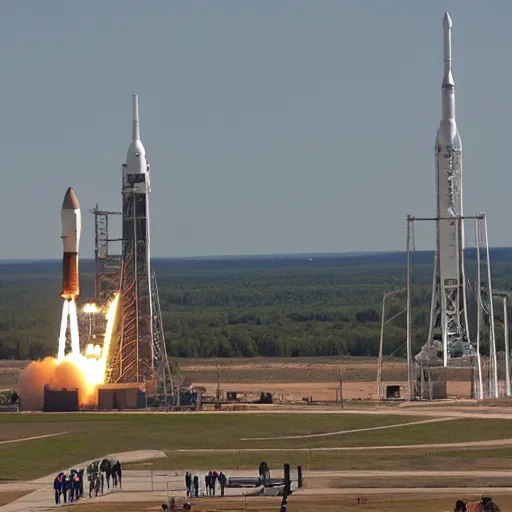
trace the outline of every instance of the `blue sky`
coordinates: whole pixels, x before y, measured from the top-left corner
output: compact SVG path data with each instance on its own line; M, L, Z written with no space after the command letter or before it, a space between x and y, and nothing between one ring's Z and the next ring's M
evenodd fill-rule
M119 0L14 0L3 2L0 28L2 75L0 102L0 134L4 186L0 187L2 258L53 258L61 255L60 206L68 185L76 189L83 211L82 255L93 255L93 217L88 211L97 202L106 209L120 209L121 169L131 137L131 93L140 93L141 130L152 172L151 221L153 254L158 257L196 255L388 250L405 247L405 214L433 215L435 211L433 146L440 115L442 68L442 16L448 9L453 19L453 70L456 86L457 123L462 137L465 213L487 212L491 246L512 245L510 188L512 183L508 153L510 138L512 63L510 59L512 3L500 0L487 4L473 0L444 1L240 0L223 1ZM426 247L434 241L433 225L417 228L418 246Z

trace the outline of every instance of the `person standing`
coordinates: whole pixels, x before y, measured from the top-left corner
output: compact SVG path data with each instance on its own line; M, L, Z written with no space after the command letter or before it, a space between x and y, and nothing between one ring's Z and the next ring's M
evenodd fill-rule
M224 497L225 492L225 488L227 481L227 479L224 473L222 472L220 472L219 477L219 482L221 490L221 497Z
M55 504L57 505L60 504L60 483L59 476L58 474L54 481L55 500Z
M204 477L205 485L205 492L206 496L209 496L210 494L210 477L209 473L206 473Z
M190 498L191 497L192 481L192 476L190 472L188 470L185 474L186 495L186 497Z
M193 476L194 492L196 499L199 495L199 479L198 475Z
M211 481L212 495L215 496L216 490L217 472L215 471L211 472L210 471L211 477Z

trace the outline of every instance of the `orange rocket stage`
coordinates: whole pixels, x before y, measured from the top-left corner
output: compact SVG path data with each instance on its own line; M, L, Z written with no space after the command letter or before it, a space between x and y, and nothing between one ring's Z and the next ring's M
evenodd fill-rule
M79 286L78 253L63 253L63 265L62 288L61 297L65 300L69 300L76 299L79 295L80 291Z

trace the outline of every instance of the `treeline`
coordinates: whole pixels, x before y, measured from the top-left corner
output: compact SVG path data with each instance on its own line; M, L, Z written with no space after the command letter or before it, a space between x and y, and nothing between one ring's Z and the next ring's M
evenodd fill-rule
M341 256L204 260L158 260L154 262L158 280L163 321L168 353L172 356L188 357L317 356L376 356L378 352L383 293L404 287L405 277L405 257L403 253L381 255ZM61 310L60 289L61 270L59 262L37 262L20 264L0 264L0 358L33 359L55 354L59 332ZM419 350L427 335L432 273L432 253L414 254L413 334L415 350ZM397 316L385 326L385 355L405 356L405 295L397 294L387 300L386 319ZM503 249L493 254L493 284L496 289L512 290L512 250ZM92 262L82 262L82 302L93 296L94 279ZM474 260L469 253L468 275L475 273ZM497 332L500 337L501 327L498 321Z

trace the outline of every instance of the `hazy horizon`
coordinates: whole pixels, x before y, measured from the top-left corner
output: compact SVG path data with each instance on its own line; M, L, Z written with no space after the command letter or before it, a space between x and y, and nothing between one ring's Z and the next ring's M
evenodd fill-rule
M442 48L442 18L447 9L453 20L453 73L455 81L457 122L463 145L464 213L487 212L491 247L512 246L508 228L510 173L503 172L512 106L507 100L512 84L512 67L509 63L511 3L496 0L490 10L475 0L390 1L385 3L291 0L244 2L225 0L198 3L160 0L144 3L128 0L78 2L25 0L5 3L0 24L0 42L4 49L0 136L6 185L0 189L2 250L0 260L52 260L61 257L60 209L67 186L73 186L81 203L83 228L79 252L85 260L94 254L93 206L115 211L121 208L121 170L131 137L131 94L140 94L141 133L151 167L151 251L156 258L403 252L407 214L434 215L434 141L441 114ZM434 248L434 227L423 225L416 228L416 247ZM468 224L467 243L473 238Z
M223 254L219 255L183 256L174 256L152 257L152 261L183 260L217 260L240 259L257 259L288 258L295 259L311 257L321 258L342 257L360 257L400 254L406 255L406 250L399 250L377 251L358 251L336 252L319 252L285 253L253 254ZM60 263L62 258L17 258L13 259L0 259L0 264L7 263L27 263L50 262ZM491 252L498 250L508 250L512 251L512 246L489 246ZM434 249L416 249L415 253L425 253L434 252ZM81 257L79 261L94 262L94 257ZM474 251L475 247L466 247L465 251Z

